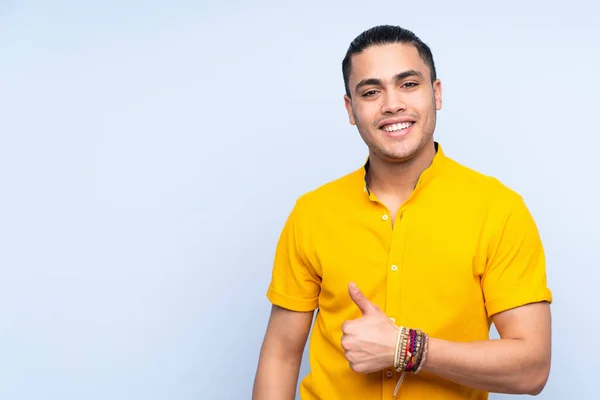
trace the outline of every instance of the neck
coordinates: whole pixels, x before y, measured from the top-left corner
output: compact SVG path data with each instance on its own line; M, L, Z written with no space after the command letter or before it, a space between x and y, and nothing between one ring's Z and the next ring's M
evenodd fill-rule
M376 156L370 155L369 168L367 179L371 190L377 194L402 198L406 198L412 193L423 171L430 166L436 153L433 138L421 150L410 159L405 161L391 161L380 158Z

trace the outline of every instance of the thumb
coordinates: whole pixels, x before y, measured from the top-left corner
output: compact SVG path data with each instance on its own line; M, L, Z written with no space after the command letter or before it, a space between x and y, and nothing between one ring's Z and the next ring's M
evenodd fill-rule
M360 310L363 315L372 314L377 308L372 302L367 299L354 282L351 282L348 289L350 297Z

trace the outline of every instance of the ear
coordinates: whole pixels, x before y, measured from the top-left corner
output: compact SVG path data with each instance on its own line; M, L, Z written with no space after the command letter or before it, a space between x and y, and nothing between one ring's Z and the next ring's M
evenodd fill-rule
M350 97L346 94L344 96L345 107L349 117L349 121L351 125L356 125L356 123L352 107L352 101Z
M436 110L441 110L442 106L442 86L441 81L438 79L433 82L433 86L434 96L435 100Z

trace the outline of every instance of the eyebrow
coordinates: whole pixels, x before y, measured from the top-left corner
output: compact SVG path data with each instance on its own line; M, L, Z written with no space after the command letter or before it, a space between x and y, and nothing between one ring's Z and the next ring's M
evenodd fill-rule
M404 71L395 75L394 78L395 81L399 81L407 78L415 76L423 79L423 74L420 72L412 69L410 70ZM358 91L361 87L369 85L376 85L381 86L383 82L379 79L374 78L370 78L361 81L355 86L355 91Z

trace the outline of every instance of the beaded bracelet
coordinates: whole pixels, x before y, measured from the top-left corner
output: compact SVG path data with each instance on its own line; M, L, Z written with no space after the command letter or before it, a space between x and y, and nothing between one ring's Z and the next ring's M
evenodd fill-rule
M428 343L428 337L423 331L401 327L400 326L396 346L396 352L394 362L394 367L398 373L403 371L414 372L419 371L425 360Z
M423 331L419 330L400 327L398 334L396 346L396 351L394 359L394 367L396 371L402 374L397 384L393 395L396 396L398 390L405 376L406 372L418 373L424 364L427 354L429 337Z

